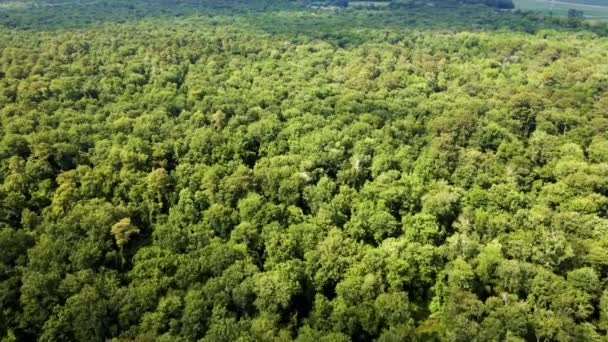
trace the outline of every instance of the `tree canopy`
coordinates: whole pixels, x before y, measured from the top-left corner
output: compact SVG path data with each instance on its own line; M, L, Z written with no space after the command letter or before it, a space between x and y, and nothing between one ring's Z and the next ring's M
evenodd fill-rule
M385 7L326 9L295 1L59 1L0 4L0 287L0 337L3 341L370 341L600 341L606 338L608 323L608 28L574 18L553 18L471 4L436 6L415 2L397 2Z

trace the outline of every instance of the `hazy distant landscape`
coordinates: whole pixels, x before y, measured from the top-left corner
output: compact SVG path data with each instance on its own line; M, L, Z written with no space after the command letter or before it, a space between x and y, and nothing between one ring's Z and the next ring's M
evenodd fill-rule
M582 11L585 17L593 19L608 19L608 1L604 0L566 0L562 1L542 0L514 0L514 3L517 9L525 10L538 11L544 13L552 13L564 16L568 15L568 10L573 9Z

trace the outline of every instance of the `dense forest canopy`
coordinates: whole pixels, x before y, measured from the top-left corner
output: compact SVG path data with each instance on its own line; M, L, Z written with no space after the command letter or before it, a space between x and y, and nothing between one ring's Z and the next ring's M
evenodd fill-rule
M324 9L299 1L61 1L0 3L0 338L4 341L390 341L599 341L607 339L608 315L608 29L576 18L545 17L516 11L500 11L484 4L396 2L384 7Z

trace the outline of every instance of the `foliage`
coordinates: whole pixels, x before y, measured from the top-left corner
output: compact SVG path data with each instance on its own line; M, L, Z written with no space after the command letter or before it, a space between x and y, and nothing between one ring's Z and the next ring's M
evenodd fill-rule
M158 1L103 1L91 3L57 1L2 8L0 15L0 243L0 335L3 340L80 341L182 340L223 341L593 341L605 339L608 328L608 33L605 26L592 26L579 19L551 18L452 2L434 8L425 3L395 2L385 7L334 9L308 8L304 2Z

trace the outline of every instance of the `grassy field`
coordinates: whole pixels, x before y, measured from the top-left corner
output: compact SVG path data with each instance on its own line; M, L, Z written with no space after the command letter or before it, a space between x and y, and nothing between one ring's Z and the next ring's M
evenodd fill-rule
M385 2L365 1L350 1L349 3L349 7L359 7L357 8L364 7L373 7L371 6L379 7L383 7L387 6L391 3L387 1Z
M608 0L570 0L566 1L563 2L565 2L574 3L592 5L603 6L608 6Z
M513 0L517 9L528 10L554 14L559 15L567 15L569 9L574 9L583 11L585 17L591 19L608 19L608 1L604 0L568 0L552 2L548 0Z

